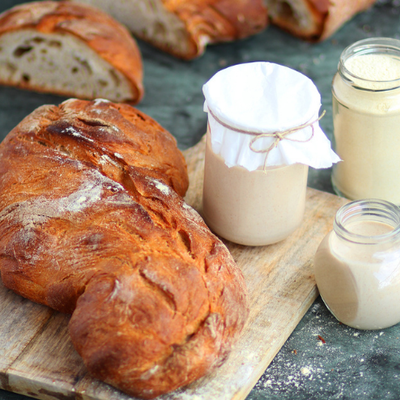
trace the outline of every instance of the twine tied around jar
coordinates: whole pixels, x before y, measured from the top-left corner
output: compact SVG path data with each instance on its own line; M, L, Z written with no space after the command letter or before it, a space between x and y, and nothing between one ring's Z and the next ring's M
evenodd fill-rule
M300 142L305 143L311 140L314 136L314 124L322 119L326 112L325 109L318 118L314 120L286 130L266 133L261 133L247 132L250 134L255 135L250 142L249 146L252 151L256 153L266 153L264 164L264 169L266 168L266 164L268 156L271 151L278 146L279 142L284 139L289 140L295 142ZM306 128L307 127L311 127L311 135L308 139L302 140L295 139L287 137L291 134ZM253 146L256 141L265 137L270 137L275 139L271 145L264 149L257 150Z
M260 133L235 128L224 123L219 119L212 113L211 113L216 121L228 129L232 130L236 132L250 135L254 136L249 143L249 147L253 152L258 153L266 153L264 164L264 170L266 169L266 165L268 156L271 151L278 146L281 140L289 140L295 142L300 142L305 143L311 140L314 136L314 124L322 119L326 112L325 109L320 116L314 120L307 122L296 127L291 128L284 131L280 131ZM312 130L310 137L304 140L295 139L287 137L291 134L301 130L310 126ZM274 138L272 144L265 148L261 149L256 149L252 146L259 140L265 137Z

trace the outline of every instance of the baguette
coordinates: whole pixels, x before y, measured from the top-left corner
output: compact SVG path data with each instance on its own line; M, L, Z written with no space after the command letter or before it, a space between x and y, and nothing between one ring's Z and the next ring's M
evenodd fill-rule
M120 102L127 101L138 103L143 95L142 77L143 73L141 55L135 41L126 28L102 11L90 6L76 3L49 1L43 1L18 5L0 15L0 84L18 87L24 89L88 99L100 97Z
M262 31L268 24L268 15L262 0L129 0L79 0L102 9L127 26L134 35L162 50L182 59L189 60L202 55L207 44L226 42L244 38Z
M30 300L49 306L58 311L72 314L69 329L73 345L81 356L91 375L131 395L150 399L190 383L208 373L223 361L240 334L248 315L247 290L243 277L226 247L211 233L198 214L182 200L188 185L186 165L173 137L152 119L130 106L98 100L91 102L71 99L58 106L42 106L22 121L0 145L0 270L4 285Z

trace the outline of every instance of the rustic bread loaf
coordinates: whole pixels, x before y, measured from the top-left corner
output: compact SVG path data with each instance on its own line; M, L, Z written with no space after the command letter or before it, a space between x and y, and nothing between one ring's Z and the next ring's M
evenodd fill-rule
M377 0L272 0L264 0L272 23L284 29L294 35L307 40L316 41L320 41L325 39L332 35L338 28L357 13L369 8Z
M267 26L268 20L267 11L262 0L194 0L188 1L178 0L79 0L87 3L99 7L127 26L134 35L169 53L183 59L192 59L202 54L207 44L237 40L259 32Z
M22 4L0 14L0 84L9 85L31 90L89 99L100 97L116 101L124 101L139 102L143 95L142 78L142 62L140 53L135 41L126 28L105 13L93 7L76 3L49 1Z
M188 184L185 159L177 148L175 139L152 119L130 106L103 101L68 100L59 106L42 106L22 121L0 145L0 270L4 285L30 300L47 305L61 312L72 313L69 327L72 341L91 374L131 395L150 398L186 385L207 373L222 362L240 333L247 317L247 291L242 275L225 246L209 230L197 213L182 200Z

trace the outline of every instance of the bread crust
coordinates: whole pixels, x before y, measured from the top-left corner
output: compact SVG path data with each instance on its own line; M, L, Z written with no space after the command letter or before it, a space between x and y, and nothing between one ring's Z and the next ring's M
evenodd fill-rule
M328 0L291 0L287 1L275 0L265 0L267 6L271 11L271 22L292 34L303 39L311 41L323 41L329 37L342 25L356 14L367 9L374 4L376 0L336 0L332 1Z
M113 67L124 75L130 83L133 95L129 101L133 104L139 103L144 94L143 81L143 69L140 51L135 41L126 28L104 12L94 7L84 4L60 1L37 1L16 6L0 14L0 35L19 30L29 29L41 33L50 35L54 33L73 35L88 46ZM31 88L29 83L21 81L19 85L22 88ZM57 94L71 96L72 92L59 90ZM39 91L44 91L39 85L32 89Z
M72 315L69 326L72 342L91 374L131 395L152 398L188 384L209 372L223 361L242 330L248 314L247 289L242 275L225 246L211 233L198 214L182 200L188 185L185 161L172 136L149 117L128 105L99 101L70 100L58 106L42 106L21 122L0 145L0 272L5 286L31 300Z
M193 53L184 57L189 59L196 57L204 52L206 44L210 44L226 42L242 39L260 32L268 26L268 19L267 10L262 1L256 0L217 0L171 1L166 0L165 7L175 14L184 22L190 39L193 43Z

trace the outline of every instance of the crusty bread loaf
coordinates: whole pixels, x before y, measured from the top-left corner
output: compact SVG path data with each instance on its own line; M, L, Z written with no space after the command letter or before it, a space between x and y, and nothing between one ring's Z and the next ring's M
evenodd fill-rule
M102 11L90 6L76 3L49 1L22 4L0 14L0 84L16 86L21 88L81 98L92 99L99 97L117 101L139 102L143 95L142 76L142 62L140 53L135 41L126 28Z
M80 0L80 1L99 7L127 26L130 31L136 36L163 50L183 59L192 59L202 54L207 44L225 42L240 39L257 33L264 29L268 23L267 11L262 0L192 0L188 1L162 0Z
M247 293L243 277L225 246L209 230L197 213L182 200L188 184L185 159L177 148L175 139L152 119L130 106L102 101L69 100L58 106L42 106L22 121L0 145L0 270L4 285L27 298L72 315L69 327L72 341L91 374L131 395L151 398L192 382L221 363L236 340L247 318Z
M377 0L275 0L264 0L270 16L272 23L301 38L312 41L322 41L330 36L343 24L357 13L370 7Z

